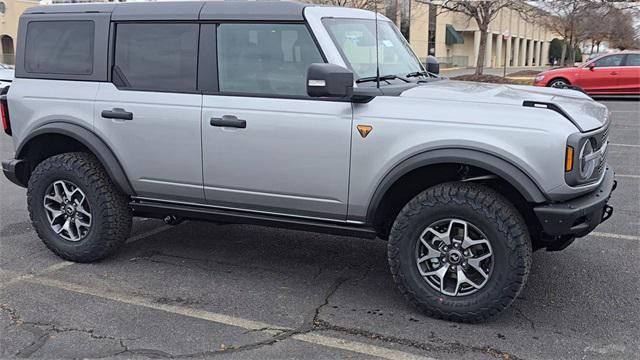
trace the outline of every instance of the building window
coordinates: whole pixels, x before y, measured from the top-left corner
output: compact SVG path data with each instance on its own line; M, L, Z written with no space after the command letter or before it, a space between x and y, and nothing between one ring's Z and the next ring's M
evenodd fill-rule
M437 14L437 5L433 4L429 4L429 10L428 33L428 55L435 56L436 46L436 36Z

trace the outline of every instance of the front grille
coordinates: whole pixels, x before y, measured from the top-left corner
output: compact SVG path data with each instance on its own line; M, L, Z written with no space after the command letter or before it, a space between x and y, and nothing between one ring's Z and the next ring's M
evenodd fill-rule
M607 160L608 146L609 124L606 124L599 138L599 146L597 150L604 149L599 163L594 174L594 178L599 178L602 174L605 169L606 164Z

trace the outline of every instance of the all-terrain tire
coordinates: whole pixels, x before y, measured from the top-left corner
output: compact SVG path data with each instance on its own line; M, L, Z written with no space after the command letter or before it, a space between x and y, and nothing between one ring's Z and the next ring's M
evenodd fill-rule
M455 182L436 185L422 192L405 205L397 217L392 227L388 244L388 257L392 275L401 293L414 305L428 316L457 322L481 322L493 317L512 303L525 285L531 265L531 244L525 221L515 207L504 197L490 188L482 185L463 182ZM464 296L448 296L430 286L420 273L416 260L416 245L423 231L434 222L449 218L460 219L472 223L485 234L493 250L494 256L492 273L484 286L475 292Z
M77 262L92 262L105 258L114 252L125 242L131 231L132 216L128 204L128 197L117 189L99 161L91 154L80 152L58 154L42 161L34 170L29 180L27 196L29 214L33 225L37 233L46 246L57 255L64 259ZM70 241L57 234L49 223L44 205L44 197L46 192L54 182L63 180L73 183L85 194L91 210L91 225L83 238L78 241Z

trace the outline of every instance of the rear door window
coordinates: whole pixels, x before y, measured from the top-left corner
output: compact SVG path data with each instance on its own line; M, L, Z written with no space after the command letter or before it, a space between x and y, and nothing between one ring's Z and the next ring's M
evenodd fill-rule
M640 66L640 54L627 54L627 58L626 61L625 66L636 66L636 67Z
M75 75L91 75L93 71L94 21L33 21L28 23L25 50L25 71L31 73L41 73Z
M136 24L118 24L116 32L115 55L113 78L114 83L120 88L129 88L139 90L144 90L176 92L196 91L198 38L199 32L199 24L158 24L152 23L144 24L138 23Z

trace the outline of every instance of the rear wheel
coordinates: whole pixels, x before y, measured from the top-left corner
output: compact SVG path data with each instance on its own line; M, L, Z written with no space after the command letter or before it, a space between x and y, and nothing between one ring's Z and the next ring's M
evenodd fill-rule
M31 175L28 186L28 204L31 220L39 236L48 248L64 259L79 262L89 262L101 259L109 255L122 245L130 233L131 219L127 196L119 192L99 162L93 155L85 153L65 153L48 158L39 164Z
M400 290L410 301L427 315L448 320L467 322L483 321L495 315L512 303L525 284L531 264L531 244L525 223L518 210L501 195L486 186L467 183L448 183L435 186L423 192L410 201L401 211L392 228L388 245L389 260L392 274Z

